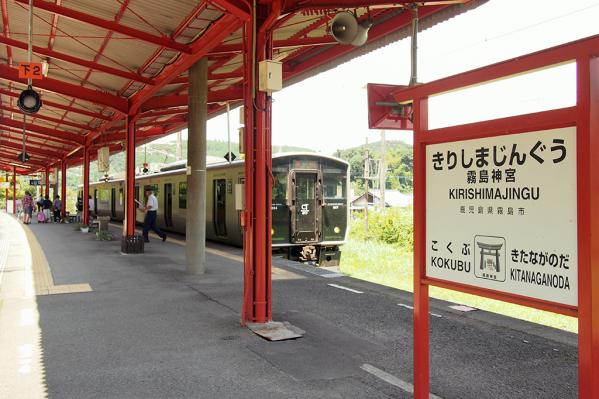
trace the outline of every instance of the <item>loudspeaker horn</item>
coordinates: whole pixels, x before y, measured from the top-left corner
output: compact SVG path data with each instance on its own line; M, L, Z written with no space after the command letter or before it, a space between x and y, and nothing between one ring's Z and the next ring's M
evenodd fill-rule
M369 20L365 21L364 21L358 25L357 33L354 39L351 43L351 45L356 46L361 46L365 44L368 38L368 32L371 26L372 26L372 22Z
M356 46L361 46L368 40L368 31L373 24L370 20L359 23L354 14L348 11L342 11L335 15L331 23L331 34L336 41L343 44L350 44Z
M347 11L343 11L336 14L333 19L331 23L331 34L336 41L343 44L351 44L357 36L359 25L356 18L351 12Z

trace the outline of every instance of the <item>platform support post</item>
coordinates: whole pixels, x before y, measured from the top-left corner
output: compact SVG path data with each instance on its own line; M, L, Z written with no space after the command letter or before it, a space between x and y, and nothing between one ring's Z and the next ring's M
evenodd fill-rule
M67 190L67 164L66 159L63 159L61 163L61 213L62 217L64 217L66 212Z
M16 168L17 167L13 166L13 190L12 196L13 202L13 214L15 214L17 213L16 204L16 190L17 186L16 179Z
M599 230L599 160L595 155L599 149L599 62L597 58L585 57L577 60L577 104L579 104L579 121L577 127L577 151L579 159L578 178L578 240L579 262L578 314L579 334L579 397L583 399L599 399L599 381L596 377L599 373L599 242L598 238Z
M429 398L429 287L421 281L426 275L426 251L425 247L426 239L426 200L425 196L426 178L426 169L425 146L421 141L423 131L428 129L428 99L416 99L414 103L414 203L413 211L414 227L414 335L413 339L414 375L414 399L420 399Z
M271 135L272 117L271 110L272 100L271 96L257 90L257 66L260 61L272 58L272 43L271 30L280 13L280 1L273 1L268 8L263 6L253 10L257 14L255 19L259 28L255 30L251 23L246 24L244 37L245 57L244 79L245 121L244 143L245 147L245 206L244 221L245 225L244 244L244 305L242 313L242 322L265 323L271 320L271 201L272 182L271 178L272 154ZM256 31L256 39L252 40L252 33ZM252 52L252 44L255 40L256 47Z
M88 145L84 146L83 171L83 216L82 225L89 225L89 191L89 179L90 157L90 149Z
M8 211L8 188L5 188L5 210ZM6 172L5 176L5 180L8 184L9 180L9 174L10 173Z
M136 222L135 184L135 155L136 129L135 125L138 115L128 115L126 118L126 166L125 192L125 219L123 225L123 233L121 241L121 252L127 254L144 252L144 242L142 237L136 234L135 228Z
M45 193L44 195L49 197L50 193L49 187L50 183L49 175L50 173L50 169L51 168L47 167L45 169Z
M206 151L207 113L208 75L207 58L203 57L189 68L188 110L188 153L187 196L186 245L185 249L186 257L186 269L189 274L203 274L205 270L206 211Z

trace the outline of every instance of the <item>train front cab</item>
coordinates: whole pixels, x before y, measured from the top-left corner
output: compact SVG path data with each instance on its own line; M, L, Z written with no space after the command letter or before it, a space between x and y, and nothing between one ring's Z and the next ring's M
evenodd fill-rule
M317 263L321 266L338 266L340 259L339 245L344 242L347 229L347 191L348 165L335 159L306 156L273 160L272 226L273 250L284 247L288 258Z

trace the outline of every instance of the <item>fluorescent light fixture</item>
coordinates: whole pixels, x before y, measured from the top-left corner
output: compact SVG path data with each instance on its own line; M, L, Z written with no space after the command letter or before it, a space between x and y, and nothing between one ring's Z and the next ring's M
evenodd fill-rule
M48 75L49 67L49 63L47 59L43 59L45 60L42 60L42 73L43 77L47 77Z

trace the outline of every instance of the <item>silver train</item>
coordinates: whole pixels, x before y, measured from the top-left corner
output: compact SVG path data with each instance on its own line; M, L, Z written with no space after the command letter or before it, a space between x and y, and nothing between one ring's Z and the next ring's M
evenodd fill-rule
M349 216L349 164L341 159L309 153L288 153L273 155L272 166L273 179L272 202L272 240L273 252L282 253L291 259L315 262L322 266L338 265L340 257L339 246L346 242ZM210 240L241 246L243 240L240 222L240 206L244 180L244 161L233 161L207 165L206 194L206 236ZM187 195L186 162L178 162L163 168L159 173L136 176L135 198L143 203L143 188L147 185L153 186L159 205L157 222L160 228L168 231L185 234ZM95 213L100 216L110 216L112 220L122 221L124 217L124 197L125 183L123 179L108 180L90 184L90 194L94 201ZM143 213L136 212L137 223L143 223ZM82 187L78 195L82 198Z

